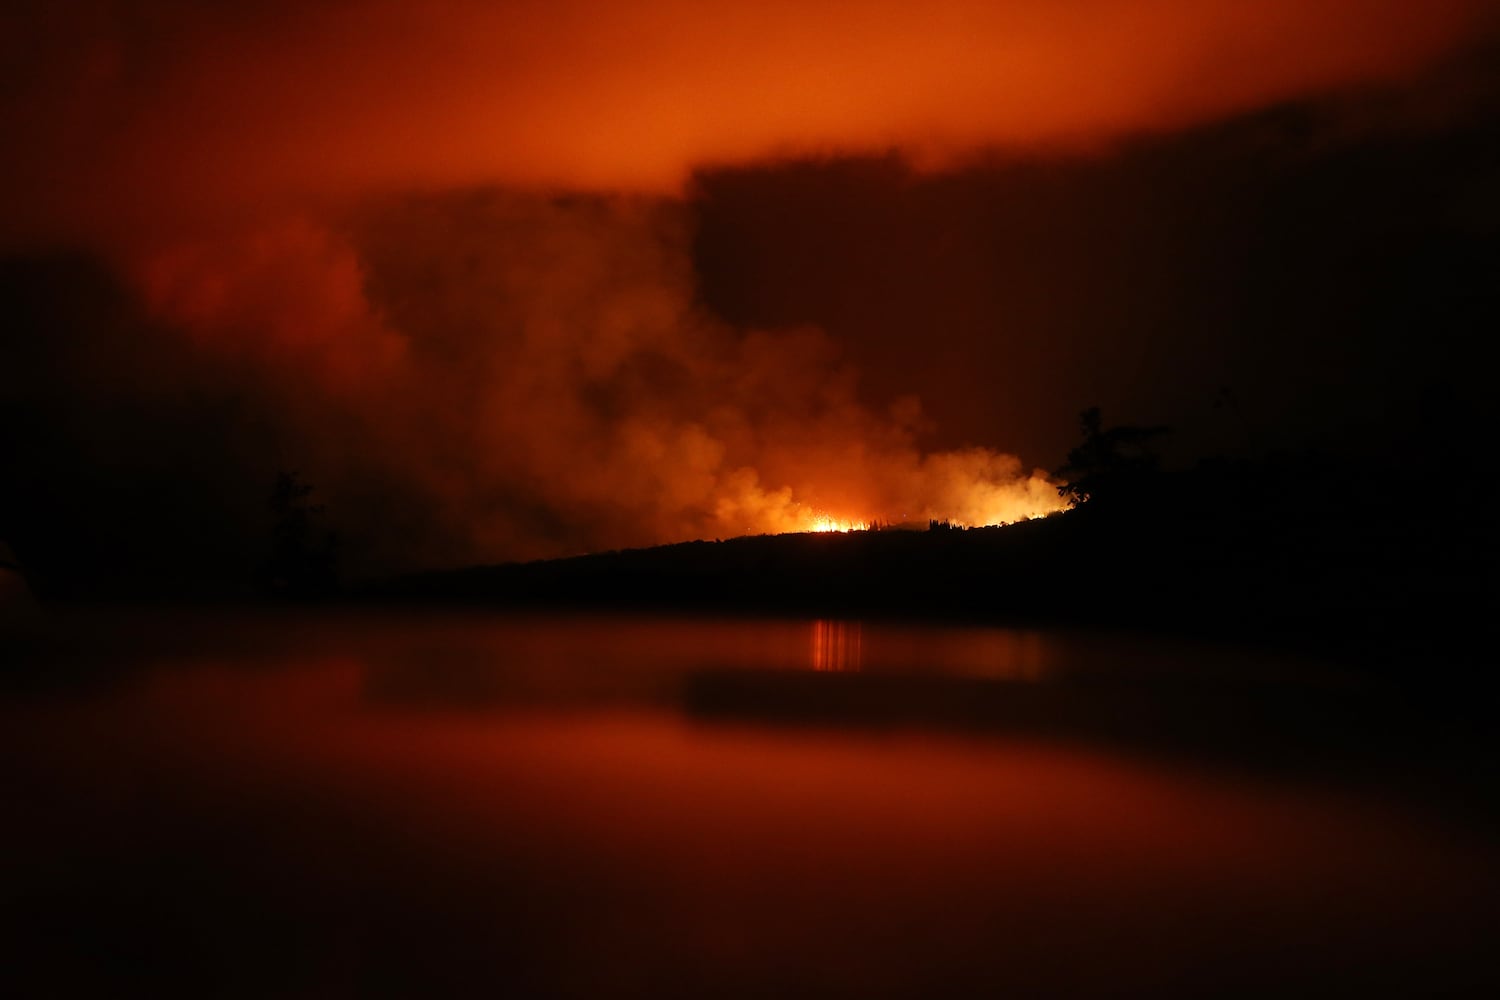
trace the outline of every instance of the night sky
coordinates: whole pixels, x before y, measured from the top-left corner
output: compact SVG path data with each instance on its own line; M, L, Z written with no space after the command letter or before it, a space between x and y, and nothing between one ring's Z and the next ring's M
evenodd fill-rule
M0 482L0 539L53 579L160 583L247 580L264 548L266 494L282 469L313 483L355 576L880 519L995 524L1058 507L1053 477L1091 404L1113 421L1171 425L1170 460L1296 451L1406 470L1398 488L1428 482L1412 508L1445 503L1444 456L1481 446L1494 413L1483 345L1496 328L1500 209L1500 37L1494 4L1471 0L1040 2L477 3L346 0L319 4L55 3L0 16Z

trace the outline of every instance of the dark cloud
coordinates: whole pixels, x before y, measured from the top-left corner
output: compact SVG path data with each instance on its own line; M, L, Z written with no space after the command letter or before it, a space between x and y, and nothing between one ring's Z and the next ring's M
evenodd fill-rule
M702 221L695 249L707 304L737 323L819 325L845 347L875 399L912 392L924 399L943 446L980 439L1033 455L1060 455L1072 431L1071 415L1094 401L1124 419L1173 423L1191 451L1304 444L1402 407L1435 383L1454 383L1471 399L1484 395L1475 365L1483 323L1494 320L1497 214L1493 193L1500 166L1494 79L1484 91L1468 73L1465 84L1462 116L1445 97L1423 104L1406 92L1383 103L1393 113L1375 128L1373 96L1351 106L1289 105L1177 135L1126 142L1110 156L1010 159L934 176L914 172L896 157L775 164L705 172L696 178Z

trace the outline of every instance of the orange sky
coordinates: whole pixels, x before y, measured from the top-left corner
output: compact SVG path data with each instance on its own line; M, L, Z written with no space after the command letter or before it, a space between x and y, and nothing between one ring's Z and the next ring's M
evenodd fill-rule
M61 0L0 13L0 266L17 304L0 341L0 401L15 393L70 444L31 450L34 516L66 522L55 496L92 496L92 469L109 469L120 524L132 522L130 469L159 469L169 444L202 493L192 506L260 523L261 476L283 467L308 473L367 569L450 565L812 526L820 520L992 523L1045 512L1061 502L1044 470L1059 464L1081 406L1100 402L1116 420L1176 423L1206 386L1243 382L1274 425L1284 370L1315 386L1311 363L1283 364L1269 329L1350 383L1316 305L1376 289L1351 248L1384 231L1350 224L1442 191L1493 186L1438 155L1412 183L1381 147L1361 154L1382 165L1322 225L1348 244L1287 255L1308 242L1307 214L1354 175L1313 173L1305 186L1259 180L1262 159L1132 158L1127 138L1155 132L1160 147L1277 103L1377 115L1388 134L1410 132L1379 99L1480 59L1496 22L1494 0L756 0L621 2L598 0L221 0ZM1052 166L1047 176L988 176L997 148ZM1119 184L1087 171L1125 160ZM1458 200L1427 211L1442 220L1468 211ZM1429 303L1420 282L1391 301Z
M991 144L1086 143L1129 130L1168 128L1319 90L1400 78L1472 38L1495 5L1485 0L1193 0L961 0L842 2L835 0L615 3L598 0L521 0L502 4L447 0L356 0L319 4L62 3L0 15L0 122L12 138L1 205L11 241L26 234L116 236L283 202L404 188L483 184L674 191L697 164L745 161L790 153L860 152L900 147L919 161L942 163Z

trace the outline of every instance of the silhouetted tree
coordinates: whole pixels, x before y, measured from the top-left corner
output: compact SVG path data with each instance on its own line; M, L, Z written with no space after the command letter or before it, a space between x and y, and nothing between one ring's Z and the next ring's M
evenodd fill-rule
M297 471L282 471L278 475L269 498L269 508L273 517L271 551L266 577L270 592L283 597L302 598L326 596L337 588L338 537L334 532L320 529L317 523L325 513L323 506L312 504L309 500L314 488L301 480Z
M1058 489L1059 495L1068 498L1074 507L1100 497L1115 498L1125 493L1158 470L1158 457L1149 449L1149 443L1170 430L1164 426L1139 427L1127 425L1104 429L1100 407L1094 406L1082 412L1079 417L1084 440L1068 453L1066 464L1053 474L1066 481Z

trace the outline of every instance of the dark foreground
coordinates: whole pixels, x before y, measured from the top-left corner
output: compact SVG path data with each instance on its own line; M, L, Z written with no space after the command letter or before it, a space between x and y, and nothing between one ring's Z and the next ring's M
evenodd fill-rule
M76 615L9 646L0 729L5 996L436 996L1429 995L1500 988L1491 950L1500 910L1500 846L1488 779L1494 757L1482 724L1345 671L1218 646L1072 632L891 626L824 621L386 615L357 617Z

